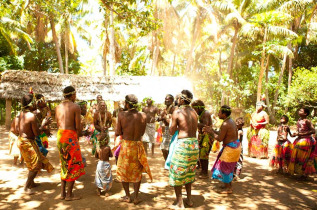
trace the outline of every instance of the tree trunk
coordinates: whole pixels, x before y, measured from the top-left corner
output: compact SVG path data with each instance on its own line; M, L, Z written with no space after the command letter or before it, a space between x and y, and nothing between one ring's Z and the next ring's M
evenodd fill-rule
M219 50L219 54L218 65L218 75L220 79L222 75L222 65L221 67L222 61L222 52L223 51Z
M268 109L268 113L270 117L271 123L274 124L275 124L275 117L272 112L271 105L270 107L269 93L268 88L269 80L268 76L269 70L269 66L270 56L269 54L267 58L266 69L266 87L265 92L266 98L266 102Z
M158 63L159 51L159 44L158 35L157 37L158 30L154 30L152 34L152 49L153 51L152 56L152 60L151 75L155 75L157 70ZM154 17L158 19L157 2L157 1L154 2L155 6L154 13Z
M5 122L5 126L7 130L10 130L11 124L11 113L12 103L12 99L6 99L6 115Z
M292 78L293 71L292 70L292 65L293 57L292 59L289 55L289 68L288 83L288 97L290 93L290 90ZM288 101L285 108L285 112L288 112L289 101Z
M260 70L258 83L257 96L257 102L260 101L262 92L262 81L264 73L265 67L265 54L266 56L265 47L267 35L267 29L265 26L265 29L263 41L262 43L263 47L261 58L261 65Z
M172 76L175 76L175 66L176 58L176 54L174 54L173 62L172 71Z
M60 49L59 42L56 32L55 28L55 24L53 14L51 14L49 20L50 18L50 23L52 31L53 41L54 39L55 47L56 51L58 60L60 73L64 74L64 71L62 58Z
M110 42L110 47L109 52L110 50L109 57L109 75L111 76L115 75L115 67L116 63L115 58L115 38L114 23L114 16L113 11L110 11L110 30L109 28L110 34L109 40ZM113 7L111 4L111 8Z
M67 35L68 32L64 32L66 33L65 36L65 73L68 74L69 74L68 65L68 50L69 44L68 40Z
M227 73L231 76L230 77L232 76L232 72L233 64L235 49L237 44L238 37L238 33L239 29L238 27L235 27L235 32L232 40L232 44L230 54L229 60Z
M195 24L193 30L193 35L190 49L189 53L187 57L186 72L187 76L188 75L191 73L192 69L191 69L193 61L194 61L194 55L196 40L198 39L200 32L201 22L200 24L201 9L199 6L197 13L197 15L195 19Z

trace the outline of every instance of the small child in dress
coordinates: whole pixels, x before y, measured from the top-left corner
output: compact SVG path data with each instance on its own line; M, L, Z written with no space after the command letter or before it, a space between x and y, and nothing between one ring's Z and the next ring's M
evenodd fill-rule
M234 172L234 180L238 180L240 177L243 165L243 146L242 148L243 133L244 119L241 117L240 117L236 119L236 124L238 133L238 137L241 144L241 151L240 155L239 160L236 165Z
M289 166L292 150L292 144L287 137L289 133L291 137L292 135L290 129L288 125L289 118L285 115L283 115L280 120L280 126L278 127L277 136L277 143L274 148L273 155L270 162L270 167L274 168L278 168L278 173L288 172L288 164Z
M97 195L100 196L102 190L105 191L105 197L109 196L109 193L108 193L112 186L112 179L111 166L109 162L109 158L112 157L112 154L110 146L108 145L109 141L106 133L102 133L97 135L97 138L99 146L97 146L97 151L96 149L95 157L99 159L96 170L95 181L95 183L97 187Z

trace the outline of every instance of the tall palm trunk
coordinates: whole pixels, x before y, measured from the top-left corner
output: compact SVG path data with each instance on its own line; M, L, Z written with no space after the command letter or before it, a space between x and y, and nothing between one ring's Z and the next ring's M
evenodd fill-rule
M230 54L229 60L227 73L231 76L230 77L232 76L233 60L234 60L235 49L237 44L238 36L239 28L237 27L235 27L235 32L232 40L232 44Z
M260 70L258 83L257 96L257 101L260 101L261 97L262 89L262 81L264 73L265 67L265 58L266 56L265 47L267 36L267 27L265 27L263 42L262 41L263 48L261 58L261 65Z
M49 20L50 18L50 23L52 31L53 41L54 39L55 47L56 51L58 60L60 73L64 74L64 71L62 58L60 49L59 42L55 28L55 24L53 14L50 14Z
M109 57L109 75L112 76L115 74L115 63L116 65L115 56L115 33L113 23L114 25L114 16L113 11L110 11L110 37L109 39L110 43L110 47L109 52L110 50ZM114 5L111 5L111 9L113 6Z
M65 73L68 74L69 74L68 63L68 57L69 41L69 34L68 25L66 25L65 34Z

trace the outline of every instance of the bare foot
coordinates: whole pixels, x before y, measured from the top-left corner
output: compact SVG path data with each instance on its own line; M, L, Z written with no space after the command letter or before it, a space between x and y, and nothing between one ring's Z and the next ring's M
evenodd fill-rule
M227 189L225 190L217 191L217 193L222 194L232 194L233 192L233 190L231 189Z
M65 200L66 195L65 197L65 195L61 195L59 199L61 200Z
M65 201L69 201L80 200L81 198L81 196L76 196L72 195L71 197L66 196L65 199Z
M105 192L105 197L109 197L110 195L111 194L107 192L106 194Z
M192 200L190 199L186 199L185 202L189 207L193 207L193 203L194 204Z
M29 188L25 189L24 188L24 193L28 195L32 195L35 194L35 191Z
M137 198L135 198L133 202L135 206L136 205L138 204L143 201Z
M169 207L168 205L168 209L175 209L173 210L181 209L185 209L185 207L183 206L174 205L170 205Z
M96 192L97 190L97 195L100 196L101 195L101 191L98 187L97 189Z
M41 185L39 183L35 183L33 182L30 187L32 188L36 188L37 187Z
M120 198L119 201L122 202L131 203L132 202L131 198L127 196L124 196Z

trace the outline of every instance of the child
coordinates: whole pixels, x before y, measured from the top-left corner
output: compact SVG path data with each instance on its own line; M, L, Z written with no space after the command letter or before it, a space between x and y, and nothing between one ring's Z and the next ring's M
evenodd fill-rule
M240 117L236 119L236 124L238 132L238 136L241 146L241 151L240 155L239 160L236 165L234 172L234 178L236 181L239 177L240 176L243 165L242 160L243 162L243 149L242 145L243 135L243 129L242 129L244 125L244 119L241 117Z
M289 166L292 150L292 146L291 142L287 139L288 134L292 135L290 131L290 129L288 125L287 126L289 119L286 115L283 115L280 120L281 125L278 127L277 136L277 143L274 148L273 155L270 162L270 166L273 168L278 168L278 173L288 172L288 164Z
M102 133L97 135L98 145L95 155L95 157L99 159L96 170L95 181L95 183L97 187L97 195L100 196L101 194L101 190L102 190L106 191L105 196L110 196L107 192L111 189L112 185L112 179L111 166L109 162L109 157L112 157L112 153L110 148L108 145L109 141L106 133Z

